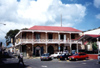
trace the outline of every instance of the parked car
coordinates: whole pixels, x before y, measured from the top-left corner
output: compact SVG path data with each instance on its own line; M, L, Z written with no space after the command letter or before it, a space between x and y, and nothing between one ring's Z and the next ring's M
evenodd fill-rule
M98 55L98 62L100 65L100 52Z
M72 50L72 54L75 54L76 50Z
M56 57L59 56L63 53L61 52L56 52L58 53L51 54L50 57L54 58L58 58Z
M84 59L88 59L89 57L86 53L82 52L78 53L77 53L73 55L68 57L69 60L73 60Z
M61 54L57 56L57 59L60 59L60 56L63 54L68 54L70 52L66 51L63 51L65 52L61 52Z
M40 58L42 60L40 61L47 60L52 60L52 58L51 58L49 53L44 53L46 54L42 54Z
M64 53L62 54L61 54L59 58L61 59L59 60L67 60L69 56L72 56L68 53Z

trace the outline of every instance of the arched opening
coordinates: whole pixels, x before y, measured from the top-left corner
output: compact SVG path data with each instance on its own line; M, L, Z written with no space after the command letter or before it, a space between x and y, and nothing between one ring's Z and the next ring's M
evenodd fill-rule
M40 56L40 50L41 50L40 46L37 46L35 49L35 54L36 56Z
M53 54L54 53L54 49L53 46L50 45L48 48L48 53Z
M72 44L72 50L76 50L76 44Z
M64 52L63 51L63 46L60 46L60 51Z

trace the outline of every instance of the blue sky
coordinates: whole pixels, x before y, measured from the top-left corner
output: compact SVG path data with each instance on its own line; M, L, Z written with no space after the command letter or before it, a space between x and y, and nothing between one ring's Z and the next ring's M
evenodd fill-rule
M10 1L6 0L0 0L0 10L3 10L1 11L0 12L0 23L4 23L7 25L5 26L1 24L0 25L1 26L0 28L1 32L0 30L0 39L1 37L0 41L4 41L5 38L4 38L7 32L12 29L16 29L29 28L35 25L48 26L60 26L61 21L60 18L62 13L62 22L63 27L71 27L84 31L91 29L97 28L100 27L100 0L8 0Z
M99 14L100 14L100 0L66 0L62 0L63 3L68 4L81 4L85 6L86 6L86 14L84 18L81 23L80 23L74 26L77 28L84 31L85 30L93 29L96 28L100 27L100 17L99 15L99 19L95 16ZM94 1L98 2L97 6L98 4L98 7L96 6L95 5Z

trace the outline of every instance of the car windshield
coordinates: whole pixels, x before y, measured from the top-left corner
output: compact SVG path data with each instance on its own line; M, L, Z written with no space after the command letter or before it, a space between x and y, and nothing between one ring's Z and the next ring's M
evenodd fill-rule
M75 54L73 55L75 56L80 55L77 53Z
M60 54L62 55L66 54L64 53Z
M42 56L49 56L49 54L42 54Z

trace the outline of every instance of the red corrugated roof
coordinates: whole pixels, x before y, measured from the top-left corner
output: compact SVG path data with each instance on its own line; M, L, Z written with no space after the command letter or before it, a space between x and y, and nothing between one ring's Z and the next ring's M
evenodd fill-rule
M71 27L63 27L51 26L34 26L28 29L31 30L45 30L58 31L66 31L79 32L83 32L81 31Z

